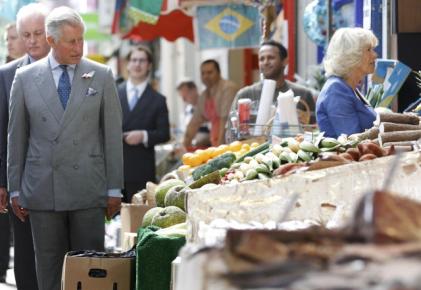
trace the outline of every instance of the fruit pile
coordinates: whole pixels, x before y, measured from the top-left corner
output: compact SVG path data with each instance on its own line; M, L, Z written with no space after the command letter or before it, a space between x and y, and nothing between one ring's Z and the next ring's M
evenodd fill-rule
M256 142L250 144L246 143L242 143L241 141L235 141L227 145L228 144L223 144L217 147L210 147L206 149L199 149L193 152L185 153L182 157L182 161L184 165L191 167L195 167L205 163L209 160L219 156L225 153L229 152L233 153L238 157L246 153L260 144Z
M279 144L269 144L268 142L258 145L251 146L250 150L240 155L226 151L221 155L215 158L210 159L205 163L190 170L190 174L195 182L193 188L198 188L208 183L233 183L256 179L265 179L294 172L298 170L314 170L346 164L352 162L370 160L376 158L393 154L393 150L385 150L375 143L369 142L360 143L354 139L350 139L344 135L336 139L334 138L324 137L323 133L313 140L304 140L303 136L299 135L294 138L290 137L281 139ZM217 179L213 173L216 171L220 172Z
M184 202L186 185L182 180L176 179L169 179L159 184L155 190L155 199L157 207L152 208L145 213L142 223L142 227L146 227L152 225L163 228L167 228L181 223L185 223L186 219L185 206Z
M144 227L151 225L172 229L163 232L170 234L179 234L185 232L185 226L177 224L185 223L186 217L185 198L188 190L219 184L237 183L257 179L263 179L290 174L299 170L314 170L363 161L390 155L394 153L393 146L386 150L373 142L359 141L342 135L337 139L324 137L322 133L312 140L304 140L303 135L280 139L280 143L274 145L267 142L260 144L256 143L249 145L237 141L230 144L207 150L198 150L193 153L187 153L183 164L172 178L162 182L154 189L153 194L157 207L150 210L145 214L142 225ZM192 155L201 160L191 164L186 160ZM188 167L186 178L180 178L180 171Z

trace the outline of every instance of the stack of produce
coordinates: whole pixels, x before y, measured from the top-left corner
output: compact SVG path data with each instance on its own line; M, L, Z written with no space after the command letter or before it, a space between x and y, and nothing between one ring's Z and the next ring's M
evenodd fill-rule
M230 152L226 152L219 156L211 159L206 163L194 168L190 168L191 175L185 179L190 188L199 188L207 184L220 184L233 183L256 179L267 179L273 176L282 175L300 170L314 170L346 164L352 162L369 160L393 154L393 147L387 150L383 150L379 145L371 142L366 142L359 144L356 140L341 136L337 139L326 137L321 133L318 137L311 141L304 140L303 135L298 135L294 138L290 137L281 139L279 144L270 144L266 142L257 146L253 146L251 150L241 155ZM189 179L193 179L193 183L188 182Z
M161 228L167 228L175 226L175 225L185 223L186 219L185 207L184 205L186 184L182 180L176 179L169 179L159 184L155 189L155 199L157 207L153 207L145 213L142 223L142 227L146 227L151 225L160 227ZM180 230L185 232L185 227L175 227L177 234ZM172 233L171 229L170 231L164 231L164 233Z
M182 157L182 163L186 166L182 168L190 168L198 166L205 163L209 160L219 156L227 152L233 153L238 157L246 153L260 144L256 142L250 144L239 141L235 141L227 145L228 144L223 144L217 147L210 147L204 150L203 149L199 149L192 152L185 153Z
M421 139L421 128L420 119L417 115L411 114L389 113L380 113L377 118L375 126L363 133L354 135L356 137L360 140L368 139L376 141L384 148L390 147L391 145L398 146L402 149L410 151L413 150L413 146L416 140Z
M338 139L326 137L321 133L312 140L304 140L304 135L298 135L294 138L290 137L280 139L279 144L271 144L267 142L261 144L255 143L250 145L236 141L231 144L205 150L197 150L193 153L187 153L183 158L184 164L176 172L171 174L171 179L161 182L153 191L154 198L157 206L145 215L144 226L155 225L162 227L167 227L185 221L185 195L188 190L221 184L235 183L258 179L266 179L275 176L281 176L299 171L314 170L348 164L352 162L359 162L390 155L394 153L394 145L384 149L375 142L367 140L362 141L342 135ZM386 122L382 122L382 128L389 126ZM177 218L167 218L167 216L177 216Z
M222 183L233 183L256 179L263 179L292 173L297 171L314 170L368 160L390 155L394 153L393 146L386 151L378 145L372 142L368 142L358 143L343 136L337 139L325 137L321 136L312 142L304 140L292 138L284 138L281 143L271 146L267 143L263 144L239 158L227 169L223 168L220 172L223 176Z

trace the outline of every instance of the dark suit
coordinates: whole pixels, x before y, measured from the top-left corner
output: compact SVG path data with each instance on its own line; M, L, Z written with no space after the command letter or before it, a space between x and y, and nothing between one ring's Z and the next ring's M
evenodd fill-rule
M147 147L142 144L133 146L123 143L124 163L125 193L125 200L130 202L131 196L139 190L144 189L147 181L155 181L155 156L154 145L168 141L170 137L169 126L168 111L165 97L157 92L148 84L144 92L131 112L129 109L126 89L127 83L125 82L118 86L118 91L123 113L123 132L135 130L146 130L148 135Z
M13 229L14 239L14 248L15 252L14 261L14 270L17 288L20 290L29 290L38 289L35 268L35 261L29 216L23 224L13 213L9 207L9 214ZM16 70L20 67L29 64L29 56L23 57L0 67L0 156L0 187L6 187L7 182L6 169L8 112L8 107L11 88ZM3 220L1 228L1 241L3 250L7 248L7 256L9 249L9 239L5 236L6 230L4 227L5 223ZM0 215L0 219L4 219L8 215Z

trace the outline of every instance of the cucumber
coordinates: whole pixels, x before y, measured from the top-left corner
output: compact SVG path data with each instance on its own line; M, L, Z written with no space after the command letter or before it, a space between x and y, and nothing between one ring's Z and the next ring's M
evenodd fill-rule
M192 173L193 178L194 180L198 180L202 177L214 171L224 168L229 168L234 161L236 157L233 153L225 153L209 161L208 163L201 166L195 169Z
M249 156L251 157L257 154L266 150L269 150L269 142L265 142L253 149L239 157L236 161L235 159L235 163L243 162L244 158L248 157Z
M217 184L219 184L221 179L221 177L218 169L202 177L198 180L189 185L190 188L193 189L199 188L206 184L212 183Z
M221 177L224 177L225 175L228 170L229 169L225 167L219 170L219 172Z

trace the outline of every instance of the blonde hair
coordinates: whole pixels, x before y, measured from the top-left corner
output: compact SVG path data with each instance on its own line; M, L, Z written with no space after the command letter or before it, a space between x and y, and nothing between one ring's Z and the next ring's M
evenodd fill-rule
M324 60L324 66L327 77L331 76L346 77L354 68L358 67L362 58L364 50L367 48L372 48L378 45L378 40L371 30L357 27L349 28L341 28L336 31L330 41L327 50Z

